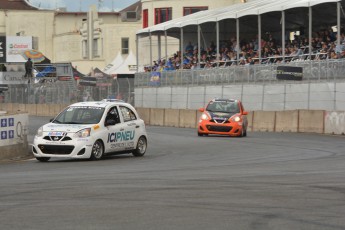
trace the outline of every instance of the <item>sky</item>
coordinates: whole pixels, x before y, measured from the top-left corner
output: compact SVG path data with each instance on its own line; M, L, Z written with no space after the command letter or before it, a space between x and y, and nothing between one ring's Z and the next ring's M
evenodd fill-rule
M29 3L37 7L39 7L43 9L55 9L61 7L66 7L68 12L75 12L84 11L84 12L88 11L90 5L95 5L98 7L99 3L101 3L101 6L99 11L107 12L111 12L112 10L117 11L127 7L136 2L140 0L27 0Z

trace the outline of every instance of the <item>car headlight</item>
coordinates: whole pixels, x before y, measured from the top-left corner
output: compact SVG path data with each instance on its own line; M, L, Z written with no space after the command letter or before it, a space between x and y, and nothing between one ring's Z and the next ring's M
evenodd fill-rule
M201 115L201 119L204 120L209 120L209 116L207 114L204 113Z
M41 126L37 131L37 132L36 136L41 137L39 136L43 136L43 126Z
M234 116L236 117L232 117L231 119L236 122L240 122L242 120L240 116Z
M87 129L83 129L79 131L74 134L74 137L81 138L89 137L91 132L91 128L85 128Z

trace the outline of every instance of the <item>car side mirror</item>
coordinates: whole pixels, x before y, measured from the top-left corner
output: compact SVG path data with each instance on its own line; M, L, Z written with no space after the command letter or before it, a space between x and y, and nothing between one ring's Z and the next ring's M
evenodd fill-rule
M243 111L242 115L243 114L244 115L248 115L248 112L247 111Z
M204 112L206 110L204 108L200 108L199 110L200 112Z
M107 119L105 122L105 126L112 126L116 124L116 121L113 119Z
M52 118L48 121L52 122L54 119L55 118Z

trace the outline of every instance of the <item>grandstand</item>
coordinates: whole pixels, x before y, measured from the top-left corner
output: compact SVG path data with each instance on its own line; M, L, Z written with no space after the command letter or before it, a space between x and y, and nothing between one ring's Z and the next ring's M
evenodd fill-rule
M345 94L344 79L345 50L344 17L343 8L345 1L339 0L278 0L273 2L269 0L255 0L222 8L200 12L140 30L137 33L138 39L155 36L173 37L180 40L180 49L173 54L167 54L167 45L165 42L165 54L159 53L153 59L152 46L149 47L150 63L138 63L138 65L146 64L145 72L137 73L135 79L136 93L135 104L140 107L161 108L175 108L196 109L213 97L234 97L242 100L249 110L323 109L328 110L345 110L343 100ZM298 78L288 77L284 80L279 75L282 69L287 70L284 75L302 76Z

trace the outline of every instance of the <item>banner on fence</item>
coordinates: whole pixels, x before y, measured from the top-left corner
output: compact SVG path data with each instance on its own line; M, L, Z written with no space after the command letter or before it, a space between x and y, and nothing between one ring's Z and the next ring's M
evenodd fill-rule
M303 76L303 69L302 67L288 66L278 66L277 69L277 73L276 75L277 79L282 80L302 80Z
M96 86L97 80L95 77L81 77L79 83L80 85L87 86Z
M151 75L149 85L152 86L160 86L160 84L161 72L151 72Z
M25 84L27 83L27 79L24 78L24 72L0 72L0 84L16 85L21 84Z

